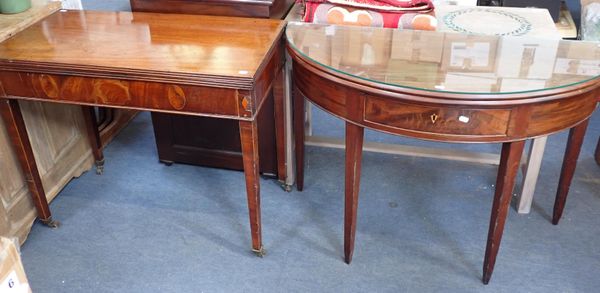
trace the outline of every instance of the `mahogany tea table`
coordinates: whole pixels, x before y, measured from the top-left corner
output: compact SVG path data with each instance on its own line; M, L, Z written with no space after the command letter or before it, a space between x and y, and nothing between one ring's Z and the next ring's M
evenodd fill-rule
M289 53L293 62L292 70L295 146L296 152L297 188L302 191L304 182L304 104L305 98L325 111L345 121L346 127L344 253L346 262L351 263L354 248L364 128L421 139L461 143L503 143L492 208L483 268L483 283L487 284L491 277L500 243L525 140L571 129L554 206L553 223L557 224L561 216L589 118L595 108L600 92L600 44L524 37L505 37L432 32L291 23L285 29Z
M284 22L278 20L144 13L75 11L59 11L0 44L0 114L6 123L8 131L24 172L41 221L51 226L55 225L50 212L19 106L18 100L33 100L82 105L85 113L90 115L90 106L122 108L235 120L239 123L253 251L261 257L263 253L261 234L258 140L257 117L266 99L282 99L284 52L282 40ZM90 141L97 161L103 160L97 135L90 129Z

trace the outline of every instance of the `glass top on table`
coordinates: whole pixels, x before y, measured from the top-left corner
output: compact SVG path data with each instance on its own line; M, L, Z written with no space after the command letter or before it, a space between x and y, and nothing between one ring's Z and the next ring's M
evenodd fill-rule
M600 43L526 37L474 35L426 31L390 29L368 27L323 25L300 23L288 23L286 33L288 42L293 50L309 60L344 75L384 85L438 92L476 94L507 94L540 91L570 86L600 78Z

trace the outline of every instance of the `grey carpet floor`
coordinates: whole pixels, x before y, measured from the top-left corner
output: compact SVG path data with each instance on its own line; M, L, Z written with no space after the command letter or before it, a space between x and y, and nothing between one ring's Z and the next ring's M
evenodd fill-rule
M531 214L522 215L510 210L494 274L489 285L482 285L480 278L496 170L495 166L373 153L364 154L355 254L352 265L343 263L343 150L308 147L305 191L285 193L273 180L261 180L263 234L267 255L261 259L251 254L243 173L178 164L168 167L158 163L149 113L142 113L106 148L106 171L101 177L89 172L69 183L50 206L62 226L55 230L36 224L22 250L23 262L34 292L599 292L600 281L600 167L595 164L592 153L600 133L600 113L596 112L591 122L562 222L557 227L549 223L566 136L563 132L549 138ZM498 145L453 145L422 142L368 131L367 140L429 146L451 147L497 152ZM315 110L315 133L341 137L343 133L342 122ZM83 1L87 8L128 9L126 1Z
M593 161L592 152L600 132L600 112L593 117L562 222L557 226L550 225L550 217L566 134L562 133L550 138L531 214L523 215L510 211L494 275L489 286L481 285L480 277L496 170L494 166L372 153L364 153L362 181L355 255L351 266L343 263L343 150L307 147L306 191L285 193L273 180L261 180L264 243L268 253L263 259L251 255L243 174L239 172L176 164L169 167L158 163L149 115L143 112L106 149L106 172L101 177L89 172L71 182L50 205L54 214L63 224L55 231L36 223L22 250L24 264L34 292L414 292L597 292L600 284L600 168ZM341 132L325 113L316 112L317 132ZM379 134L382 140L395 138Z

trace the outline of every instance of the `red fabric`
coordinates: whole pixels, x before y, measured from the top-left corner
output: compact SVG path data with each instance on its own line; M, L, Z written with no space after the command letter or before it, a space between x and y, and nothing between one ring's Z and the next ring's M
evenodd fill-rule
M437 25L437 21L434 16L433 11L434 7L430 0L319 0L309 0L304 1L305 9L303 20L307 22L327 24L372 26L379 27L411 29L434 30Z
M372 5L379 6L383 8L387 6L394 8L421 8L425 10L433 9L433 3L429 0L343 0L337 1L323 0L307 0L303 1L301 0L296 1L299 3L305 2L306 3L310 2L313 3L328 3L344 5L351 6L357 6L363 4L367 4ZM343 1L345 3L339 3Z
M387 0L382 0L380 1L373 1L376 2L383 2L393 6L402 7L421 7L431 9L433 9L433 5L431 1L429 0L415 0L407 1ZM365 0L368 1L370 0Z

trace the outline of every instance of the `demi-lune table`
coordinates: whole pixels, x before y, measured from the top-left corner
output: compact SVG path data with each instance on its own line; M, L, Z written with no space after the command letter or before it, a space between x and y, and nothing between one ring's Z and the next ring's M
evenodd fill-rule
M498 35L509 36L514 35L541 38L573 38L570 31L563 30L565 23L570 24L567 20L570 16L567 9L564 16L561 10L561 23L555 23L547 10L535 8L495 7L472 7L476 4L460 3L456 5L436 5L435 12L438 23L437 31L466 33L488 35ZM401 144L390 144L365 141L363 147L365 151L379 152L393 154L436 158L499 165L500 154L468 151L457 149L406 146ZM545 135L531 140L530 146L523 157L522 164L523 176L516 188L517 200L515 207L519 213L529 213L531 208L536 185L540 170L547 138ZM326 147L344 148L344 140L336 138L314 134L312 130L310 103L307 103L306 132L305 141L307 145ZM286 18L287 22L301 22L301 5L295 5ZM291 117L286 123L291 128ZM415 42L419 45L424 45L424 43ZM290 99L291 95L286 98Z
M91 106L122 108L237 120L239 124L252 240L252 250L259 255L263 254L261 235L258 138L257 116L266 99L282 100L284 48L281 39L285 23L278 20L120 12L64 11L57 12L0 44L0 111L25 174L40 220L49 225L54 225L19 106L18 100L33 100L83 105L88 126L92 124ZM92 127L88 127L90 140L97 163L101 163L103 158L97 133ZM282 115L283 107L275 110Z
M589 117L595 109L600 90L600 44L591 43L517 37L505 37L433 32L289 23L286 32L289 53L293 62L292 73L297 186L300 191L304 184L304 98L333 115L346 121L345 152L345 203L344 246L345 262L351 263L354 245L364 128L421 139L461 143L503 143L491 215L483 269L483 283L487 284L491 277L499 247L525 140L550 134L569 128L570 132L554 208L553 223L557 224L561 216Z

